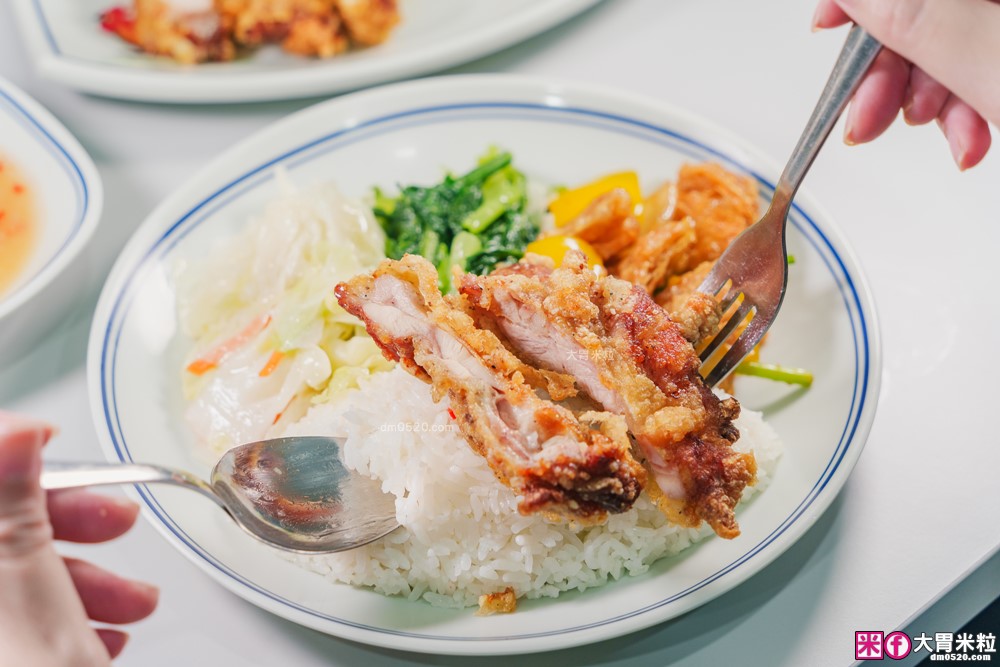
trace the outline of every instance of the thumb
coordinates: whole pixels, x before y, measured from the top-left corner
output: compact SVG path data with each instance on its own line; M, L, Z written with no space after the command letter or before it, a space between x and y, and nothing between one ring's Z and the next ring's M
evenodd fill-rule
M1000 4L986 0L836 0L837 4L854 20L889 48L917 65L992 123L1000 125L1000 77L996 75L1000 54Z
M51 529L47 515L45 495L40 486L41 450L54 431L52 426L0 411L0 560L22 556L33 552L51 540Z

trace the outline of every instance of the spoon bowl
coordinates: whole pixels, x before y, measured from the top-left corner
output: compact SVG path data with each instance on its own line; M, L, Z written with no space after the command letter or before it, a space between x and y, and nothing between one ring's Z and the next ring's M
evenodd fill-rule
M397 528L394 496L382 491L379 483L345 467L342 461L340 439L321 435L273 439L241 445L226 452L213 469L209 483L188 472L155 465L46 462L41 478L42 487L49 490L116 484L169 484L197 491L215 502L248 534L274 547L298 553L332 553L356 548L379 539Z

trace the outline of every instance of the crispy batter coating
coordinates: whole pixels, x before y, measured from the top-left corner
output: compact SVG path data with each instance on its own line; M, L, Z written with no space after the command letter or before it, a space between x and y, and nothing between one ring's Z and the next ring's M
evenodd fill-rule
M646 453L654 472L661 469L675 472L681 479L687 502L680 510L691 524L705 519L720 536L731 538L740 534L733 511L745 487L755 479L756 463L753 455L736 452L731 446L740 436L732 421L739 416L739 404L732 398L721 400L705 385L698 371L700 362L685 332L638 286L623 286L611 283L605 292L608 299L603 308L606 324L613 335L628 342L632 358L675 406L688 411L694 423L681 439L670 446ZM719 319L717 309L709 307L709 316Z
M507 587L504 591L497 593L482 595L478 599L479 607L476 613L477 616L488 616L499 613L512 613L516 610L517 600L513 587Z
M235 46L225 31L218 13L213 10L178 14L163 0L134 0L133 10L126 21L118 22L114 30L119 36L149 53L169 57L182 64L191 64L208 61L231 60L235 54Z
M334 0L334 4L342 17L350 38L359 45L376 45L385 41L400 19L396 0Z
M720 536L730 538L740 534L733 511L746 485L754 480L755 464L752 455L739 454L730 447L739 435L732 423L739 409L735 399L720 400L701 381L698 358L686 335L692 334L675 324L641 287L612 277L600 278L588 269L582 254L568 255L562 267L545 271L537 265L523 272L509 271L484 277L465 275L458 289L483 316L492 318L516 351L528 362L575 377L582 390L607 411L624 416L629 430L640 445L662 493L660 507L672 520L693 527L706 520ZM697 309L691 309L689 329L699 330ZM705 315L717 317L714 307Z
M349 43L340 14L331 0L215 0L223 22L239 45L250 48L257 47L269 43L279 42L289 52L306 56L329 57L347 50Z
M683 273L693 269L703 262L716 260L737 235L759 218L758 189L753 179L730 172L714 162L694 165L685 165L680 169L677 185L678 191L676 208L673 213L673 219L692 218L695 222L696 241L685 262L678 267L676 273Z
M708 275L714 265L714 262L706 261L686 273L671 277L664 288L655 295L655 301L671 314L677 313L687 302Z
M642 233L634 244L621 252L617 261L609 267L612 274L640 285L653 295L672 280L697 268L706 262L714 262L738 234L759 218L757 186L752 179L732 173L713 163L684 165L680 170L677 182L664 184L647 199Z
M696 225L690 217L679 220L665 222L641 235L635 244L629 248L620 261L609 268L612 274L640 286L649 293L653 292L666 281L667 277L678 272L679 268L687 263L689 254L696 242Z
M396 360L414 375L430 383L436 400L446 396L467 442L487 460L499 479L520 494L519 511L525 514L544 512L585 524L603 521L609 513L626 511L640 495L645 471L632 457L626 431L607 419L591 420L593 427L585 424L567 409L539 397L524 380L525 365L489 331L477 328L468 314L445 301L439 293L436 269L423 258L407 255L401 260L384 260L372 275L363 274L337 286L335 293L341 305L364 322L368 331L389 359Z

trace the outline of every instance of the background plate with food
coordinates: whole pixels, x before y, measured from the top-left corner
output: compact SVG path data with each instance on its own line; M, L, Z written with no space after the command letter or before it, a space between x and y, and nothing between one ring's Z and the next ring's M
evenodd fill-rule
M478 517L506 508L517 519L511 495L472 492L462 456L471 451L451 427L447 407L435 411L427 386L398 369L389 371L361 327L338 309L332 287L374 267L382 257L420 249L423 274L444 280L454 269L481 270L532 249L552 261L582 256L585 268L621 274L630 256L579 218L606 191L658 208L662 220L649 222L635 210L636 242L646 238L642 225L683 222L706 215L681 194L672 208L664 181L705 178L684 165L711 163L732 176L708 179L768 201L777 170L743 143L695 117L613 91L510 77L450 77L387 87L319 105L280 122L223 155L157 209L132 238L106 284L93 326L88 362L95 420L108 456L113 461L146 460L204 472L211 466L214 448L269 433L275 428L329 423L314 408L348 404L344 416L357 444L384 438L424 446L408 462L432 458L430 444L455 447L455 465L437 470L424 460L427 506L444 498L458 515ZM447 559L465 546L434 543L435 561L451 568L456 590L433 590L434 572L419 582L371 577L372 571L412 572L419 567L405 548L427 537L416 524L399 548L351 552L355 567L347 576L343 561L297 560L255 543L197 499L166 490L136 489L152 521L171 543L222 584L263 608L310 627L358 641L414 651L475 654L539 651L597 641L652 625L706 602L758 571L802 535L834 498L856 462L874 415L880 369L878 334L870 295L852 254L831 222L803 195L791 218L789 253L795 257L784 307L761 358L812 371L814 381L808 389L758 378L738 377L733 391L747 413L759 411L785 444L781 458L756 450L768 488L736 509L740 535L712 526L725 540L702 533L657 532L663 523L630 527L634 544L673 555L637 566L605 567L617 554L614 540L601 542L614 553L587 554L581 568L603 572L600 581L575 581L570 592L544 581L509 614L481 618L468 610L470 558ZM352 463L379 476L389 490L415 489L402 461L357 449L368 459ZM550 567L522 551L520 563L476 570L476 576L532 587L531 573ZM411 213L439 209L461 211L452 222L415 227ZM522 240L534 219L542 229L563 221L531 249ZM697 243L684 250L684 269L698 265ZM570 540L572 534L531 533L541 541ZM637 254L630 267L649 280L648 267ZM545 531L529 517L516 530ZM393 595L329 581L343 578ZM589 253L564 252L567 237ZM469 493L442 495L457 480ZM474 485L497 484L489 469ZM654 280L658 298L670 281ZM423 512L404 503L396 512Z
M548 29L594 5L598 0L512 0L500 3L483 0L402 0L396 4L370 0L284 0L277 2L225 0L13 0L22 33L42 74L69 87L112 97L149 101L197 103L258 101L329 94L444 69L495 52ZM296 3L315 15L306 20L287 18L297 12ZM377 10L378 20L370 22L368 14ZM398 13L383 7L398 4Z

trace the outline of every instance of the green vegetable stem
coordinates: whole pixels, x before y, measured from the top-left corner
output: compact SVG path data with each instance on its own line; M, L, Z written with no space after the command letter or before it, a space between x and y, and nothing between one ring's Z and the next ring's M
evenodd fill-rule
M744 361L736 367L735 372L739 374L758 377L766 379L809 387L813 381L813 374L803 369L781 367L781 366Z

